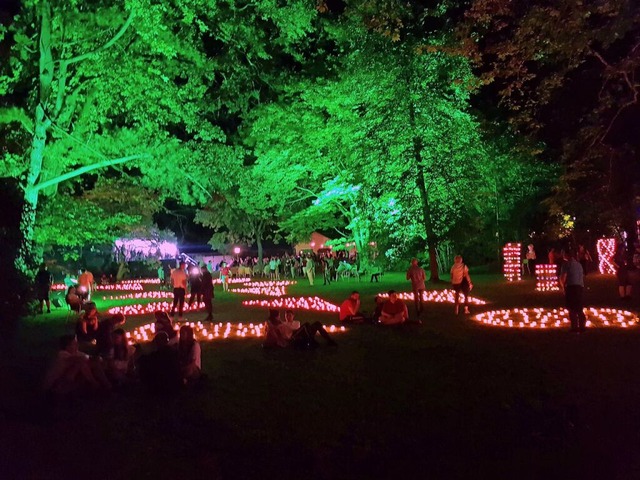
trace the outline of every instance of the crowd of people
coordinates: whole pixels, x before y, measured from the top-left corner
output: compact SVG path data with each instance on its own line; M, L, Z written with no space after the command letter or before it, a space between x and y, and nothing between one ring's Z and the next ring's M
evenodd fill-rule
M174 299L170 312L155 311L155 336L148 345L131 345L122 326L126 320L125 315L115 314L101 320L91 296L95 283L92 273L83 269L77 279L65 278L67 289L66 300L71 309L79 313L74 334L60 337L58 354L45 380L45 389L55 395L66 395L78 392L107 391L133 383L140 383L153 392L169 392L197 383L202 378L201 349L189 324L183 324L178 331L172 320L177 312L179 321L183 321L184 304L189 289L188 305L204 303L207 322L213 320L213 266L202 263L188 269L184 261L169 274L168 281L173 289ZM414 258L405 274L411 286L415 315L412 320L407 306L394 289L375 297L371 313L362 310L360 293L354 290L339 306L339 321L343 324L357 325L367 323L388 326L419 323L424 310L426 272ZM559 254L550 250L548 258L558 265L558 277L571 321L571 331L583 332L587 326L583 306L584 279L591 257L583 247L563 249ZM282 319L278 310L270 309L266 320L263 347L267 349L282 348L312 349L319 346L318 336L329 346L337 346L336 342L320 322L300 323L291 309L286 310ZM345 257L308 255L292 256L266 258L259 273L274 280L307 276L312 285L318 264L326 284L340 277L340 265L348 264L357 269L357 264L351 264ZM450 270L451 287L455 293L454 312L459 315L461 305L465 314L470 314L468 297L473 286L468 267L458 254ZM640 245L633 257L627 257L621 245L613 260L618 270L618 278L621 298L628 298L630 293L629 270L640 267ZM43 263L36 276L36 291L41 311L50 311L49 293L53 279ZM232 274L232 267L223 262L217 266L223 288ZM533 245L528 245L524 258L531 267L537 259ZM253 261L246 259L237 264L247 266Z
M106 392L138 383L155 393L171 392L196 383L201 379L201 348L194 335L193 328L186 324L176 331L170 317L163 311L155 312L155 336L149 344L131 345L123 328L126 318L121 314L109 315L101 321L95 304L89 302L84 305L75 327L75 333L62 336L59 340L58 352L44 380L44 390L55 397L94 392Z

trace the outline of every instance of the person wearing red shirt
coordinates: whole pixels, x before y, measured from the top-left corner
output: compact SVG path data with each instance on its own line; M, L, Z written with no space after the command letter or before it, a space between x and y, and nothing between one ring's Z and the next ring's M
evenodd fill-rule
M401 324L407 321L408 317L408 310L403 301L398 298L397 293L393 290L388 291L389 297L382 306L382 310L379 322L384 325L394 325Z
M350 323L364 323L364 317L359 313L360 305L360 295L358 291L353 291L349 297L341 304L340 309L339 318L341 322Z

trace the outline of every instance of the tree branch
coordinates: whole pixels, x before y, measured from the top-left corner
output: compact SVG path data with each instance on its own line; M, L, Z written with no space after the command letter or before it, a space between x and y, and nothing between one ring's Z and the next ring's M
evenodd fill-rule
M33 187L35 191L38 191L48 187L53 186L65 181L95 170L104 168L115 165L124 163L141 158L150 157L150 154L138 154L134 155L107 160L78 168L74 170L37 184Z
M55 122L51 121L51 126L56 130L60 132L72 140L96 155L100 158L107 160L107 158L104 154L94 149L87 144L82 141L66 131L66 130L56 124Z
M110 40L100 47L90 52L83 54L67 59L60 60L61 63L65 63L67 65L80 62L96 54L101 51L109 48L115 44L124 34L131 24L133 20L134 16L134 11L130 10L129 16L125 22L118 31Z
M33 134L33 122L26 113L23 109L15 107L10 107L8 108L0 108L0 124L7 124L15 122L20 123L23 127L28 133Z

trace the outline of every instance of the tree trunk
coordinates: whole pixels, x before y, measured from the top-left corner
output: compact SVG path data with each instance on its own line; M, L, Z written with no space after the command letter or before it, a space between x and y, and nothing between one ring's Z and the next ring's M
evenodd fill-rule
M352 231L358 254L359 266L361 270L369 270L371 265L370 255L368 228L366 232L361 229L356 229Z
M413 153L416 170L416 185L420 194L423 217L423 222L427 238L427 246L429 257L430 281L437 282L440 280L437 260L437 242L433 228L433 223L431 215L431 208L425 182L424 167L422 154L423 150L422 139L417 135L413 135ZM413 103L409 102L409 118L412 131L415 132L415 111Z
M53 77L54 66L51 49L51 14L48 2L43 2L41 9L41 20L39 42L39 94L38 103L35 110L34 131L29 154L29 162L24 190L24 202L20 226L23 238L23 242L15 262L16 268L27 275L30 270L30 264L34 263L34 247L33 243L39 192L36 186L42 171L48 129L51 123L47 117L44 107L50 94Z
M258 253L258 265L262 266L263 262L263 247L262 242L261 233L257 233L256 236L256 242Z

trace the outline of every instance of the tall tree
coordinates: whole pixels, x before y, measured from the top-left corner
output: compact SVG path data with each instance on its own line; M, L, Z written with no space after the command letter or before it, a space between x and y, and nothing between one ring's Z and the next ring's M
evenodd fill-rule
M465 49L474 60L486 86L482 90L483 97L498 105L517 130L547 142L546 155L554 161L561 160L564 167L559 183L548 203L552 218L567 214L577 217L577 227L604 234L614 227L631 229L635 219L640 171L638 153L640 146L637 125L640 118L639 98L640 52L640 5L633 0L589 1L514 2L505 0L474 0L470 5L460 31Z

